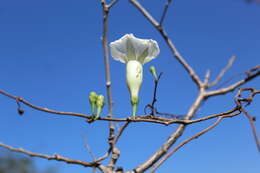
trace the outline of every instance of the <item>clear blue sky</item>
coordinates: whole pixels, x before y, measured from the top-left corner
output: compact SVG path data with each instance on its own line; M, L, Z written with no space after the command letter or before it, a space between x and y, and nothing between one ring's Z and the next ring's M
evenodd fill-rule
M5 90L12 94L21 96L37 105L63 111L79 112L89 114L88 93L93 90L99 93L106 94L104 73L103 52L101 43L102 25L102 13L99 1L81 0L74 1L64 0L47 0L43 1L27 0L0 1L0 89ZM176 0L172 5L165 20L165 28L181 53L200 76L204 75L207 69L212 69L212 80L225 65L230 56L237 55L237 60L233 67L227 74L225 79L259 64L260 50L260 6L246 3L242 0L223 0L215 1L201 0L197 1L191 0L182 1ZM107 151L106 137L107 133L107 122L96 122L89 125L83 119L49 114L33 110L24 106L25 113L22 117L17 114L15 101L0 95L0 141L16 147L22 147L37 152L52 154L56 153L70 158L91 161L90 157L84 146L86 140L97 157ZM179 151L160 168L159 173L171 172L230 173L260 172L260 157L255 145L247 119L243 115L223 121L216 129L187 145ZM170 51L159 34L133 6L124 0L120 0L112 10L109 20L109 42L113 41L128 33L132 33L141 38L150 38L156 40L160 46L161 52L157 59L145 65L144 70L144 79L140 95L140 103L138 109L138 114L143 114L143 107L150 102L152 97L153 82L148 70L150 65L156 66L158 70L164 72L158 91L158 109L163 112L178 114L185 114L197 95L196 87L191 81L187 74L172 56ZM155 151L167 138L177 126L166 127L159 125L143 123L136 123L130 125L117 145L121 150L121 156L118 163L128 170L141 163ZM129 95L125 82L125 65L111 59L111 75L115 117L125 117L131 115L131 106L129 100ZM235 92L225 96L221 96L208 100L198 112L203 115L220 112L231 109ZM42 159L35 159L38 167L42 169L48 166L56 166L61 173L76 173L90 172L90 169ZM158 0L151 1L139 0L157 19L161 16L164 3ZM206 127L210 123L191 125L181 139L185 139L189 136ZM248 109L251 114L259 117L260 98L256 97L255 101ZM244 86L260 89L260 80L256 79ZM256 125L260 133L260 126L258 120ZM104 107L103 116L107 111L107 106Z

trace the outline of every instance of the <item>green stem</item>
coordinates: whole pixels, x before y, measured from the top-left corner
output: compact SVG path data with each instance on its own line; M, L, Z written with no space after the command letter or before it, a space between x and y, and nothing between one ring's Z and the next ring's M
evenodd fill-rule
M102 108L103 107L97 107L97 113L95 118L93 119L96 120L99 118Z
M95 115L95 104L91 104L92 117L93 116Z
M135 120L136 115L137 105L137 104L133 104L132 107L132 115Z

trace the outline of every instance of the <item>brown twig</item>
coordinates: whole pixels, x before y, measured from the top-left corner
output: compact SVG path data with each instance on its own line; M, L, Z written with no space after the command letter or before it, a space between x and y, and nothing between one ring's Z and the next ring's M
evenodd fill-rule
M218 95L222 95L232 91L249 81L259 76L260 74L260 66L254 66L256 67L252 68L245 72L245 73L247 76L243 79L225 88L218 89L213 91L209 91L206 93L206 97L209 97Z
M108 44L107 40L108 26L108 17L110 8L117 2L117 0L113 0L110 4L107 4L106 0L101 0L101 3L103 11L103 26L102 43L104 51L105 73L106 71L106 82L108 106L109 108L108 118L112 118L112 98L111 83L110 70L110 66L108 52ZM109 121L109 133L108 142L110 146L108 151L112 151L112 156L110 160L108 165L108 169L111 171L114 169L115 165L116 162L120 154L120 152L115 146L113 140L114 142L115 134L115 127L113 123L114 122ZM106 153L105 156L107 156Z
M53 110L50 109L37 106L27 101L21 97L17 96L14 96L2 90L0 90L0 94L1 94L15 100L15 101L19 103L20 102L34 109L45 112L54 114L63 115L67 115L79 117L86 119L91 119L92 116L79 113L69 112L64 112ZM18 108L19 110L19 107Z
M126 128L130 123L129 121L125 122L124 124L120 129L114 140L115 145L116 144L118 140L119 139Z
M189 124L199 122L201 121L211 119L220 116L224 114L228 114L229 111L221 113L210 115L200 119L192 120L184 120L168 118L156 117L152 117L145 115L140 115L135 119L131 118L133 117L123 118L113 118L101 117L97 120L104 121L125 122L144 122L161 124L165 125L178 124ZM44 108L37 106L36 106L20 97L16 96L14 96L8 93L1 90L0 89L0 94L4 95L15 100L19 99L19 102L23 103L28 106L32 108L37 110L42 111L49 113L63 115L69 115L83 118L88 120L91 121L91 117L92 116L79 113L69 112L63 112L47 109L49 108ZM159 112L156 113L160 114ZM234 109L230 110L233 111L233 110Z
M86 149L91 157L94 163L96 161L96 157L95 157L93 152L91 148L90 147L87 142L87 139L88 138L84 137L84 145Z
M106 5L106 0L101 0L101 3L103 11L103 29L102 42L104 53L105 70L106 78L107 97L109 110L108 117L112 117L112 98L111 83L110 70L110 66L108 52L108 43L107 39L108 25L108 19L109 9L107 3Z
M205 129L201 131L195 135L189 138L181 143L177 146L170 152L163 157L159 162L155 164L150 172L150 173L154 173L158 168L160 166L173 154L182 147L186 144L195 139L196 139L202 135L206 133L218 125L223 118L224 117L219 117L214 124L213 124Z
M229 60L227 64L221 71L218 75L213 82L209 83L208 87L212 87L216 85L217 83L218 85L218 83L222 78L227 71L231 68L236 58L236 56L232 56Z
M240 111L244 113L244 114L247 118L249 120L252 131L255 141L258 150L260 153L260 142L257 135L257 132L254 121L256 120L255 117L251 116L245 109L242 103L242 102L246 102L246 106L250 104L251 104L252 100L255 95L260 93L260 90L257 90L253 88L240 88L235 98L235 102L240 109ZM242 98L242 92L244 91L250 91L250 95L246 98Z
M17 152L22 153L28 155L32 157L37 157L49 160L53 160L65 162L69 164L75 164L80 165L86 167L97 167L99 164L95 162L92 163L79 160L73 160L56 154L51 156L51 155L42 154L40 153L36 153L26 150L22 148L16 148L5 144L0 142L0 147L6 148L6 149Z
M115 137L113 143L113 145L115 145L121 136L123 132L130 123L130 121L126 121L128 122L125 122L123 126L119 129L118 133ZM95 161L98 162L99 162L105 159L109 156L112 151L112 148L110 147L107 153L102 156Z
M186 127L186 125L185 124L181 124L167 139L163 145L149 158L143 163L141 164L133 170L136 173L141 173L145 171L151 167L159 160L164 156L171 147L183 133ZM190 120L194 115L197 111L204 99L205 90L203 89L201 89L199 94L192 106L190 108L187 114L184 119L186 120Z
M149 13L137 0L129 0L143 15L158 31L166 42L167 46L168 45L174 56L178 61L184 68L188 73L199 89L202 85L202 83L200 80L198 76L192 68L181 55L171 40L168 36L166 32L163 28Z

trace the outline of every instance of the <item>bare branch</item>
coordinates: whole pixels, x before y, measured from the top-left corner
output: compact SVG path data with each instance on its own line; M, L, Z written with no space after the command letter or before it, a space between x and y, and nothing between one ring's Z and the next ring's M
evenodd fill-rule
M120 0L113 0L110 2L111 3L107 5L109 10L111 8Z
M80 165L86 167L98 167L99 164L94 162L92 163L86 162L79 160L73 160L56 154L51 156L49 155L39 153L35 153L24 149L22 148L15 148L13 147L0 142L0 147L6 148L6 149L17 152L22 153L28 155L32 157L37 157L49 160L53 160L65 162L69 164L75 164Z
M203 83L206 89L208 87L208 83L211 73L210 69L209 71L208 69L205 74L204 81Z
M103 11L103 28L102 41L104 52L105 71L106 73L106 82L108 106L109 109L108 118L112 118L112 98L111 83L110 70L110 66L108 52L108 43L107 39L108 25L108 17L110 8L117 2L117 0L113 0L109 5L106 3L106 0L101 0L101 3ZM114 136L115 128L113 122L109 121L109 133L108 142L110 146L109 151L112 151L112 156L108 166L108 168L111 172L113 170L118 157L119 157L120 153L120 152L115 146L113 140L114 142L115 134ZM106 158L106 153L105 156L104 158Z
M136 168L134 170L135 173L141 173L145 171L155 164L156 162L164 156L171 147L183 133L185 129L186 125L182 124L177 128L177 130L172 133L161 147L146 161L140 165ZM204 93L205 92L202 88L197 98L189 110L187 114L184 119L186 120L190 120L194 115L197 111L201 104L205 98Z
M110 68L109 58L108 51L107 31L108 29L108 16L109 12L108 5L107 5L105 0L101 0L101 2L103 10L103 28L102 43L104 52L104 56L106 80L107 96L109 111L108 117L112 117L112 96L111 85Z
M1 94L10 98L13 99L19 103L20 102L34 109L45 112L55 114L63 115L67 115L79 117L86 119L91 119L92 116L79 113L69 112L64 112L53 110L50 109L37 106L27 101L21 97L17 96L14 96L2 90L0 90L0 94Z
M260 90L257 90L253 88L240 88L235 98L235 102L240 109L240 111L244 113L244 114L248 119L250 123L252 131L256 144L257 147L259 152L260 152L260 143L257 134L257 132L254 121L256 120L255 117L251 116L245 109L243 106L242 102L246 102L247 103L246 106L247 106L252 103L253 98L255 95L260 93ZM241 96L243 91L250 91L250 95L246 98L242 98Z
M181 55L171 40L168 36L166 32L163 28L149 13L137 0L129 0L144 16L158 31L166 42L172 52L174 56L178 61L184 68L188 73L192 79L196 84L198 88L201 88L202 84L198 76L192 68Z
M208 91L206 94L206 97L209 97L218 95L222 95L232 91L244 84L253 79L259 76L260 74L260 66L257 66L253 68L245 72L245 73L247 76L246 78L239 81L233 84L228 87L212 91Z
M126 127L128 126L130 122L128 121L126 122L125 123L120 129L118 133L115 137L113 143L113 147L117 142L118 140L121 136ZM95 161L98 162L99 162L105 159L109 156L112 151L112 148L110 147L107 153L102 156ZM119 153L116 154L119 154L115 156L119 156L120 153L121 152L119 150L116 152L119 152Z
M122 122L126 122L124 121L131 122L142 122L155 123L165 125L178 124L182 124L186 125L200 122L208 120L222 116L227 115L231 115L235 116L240 114L239 107L236 107L229 110L221 113L204 116L202 118L190 120L186 119L182 120L183 119L178 119L166 118L154 116L149 115L147 116L138 116L137 118L133 119L132 117L126 118L110 118L112 119L104 118L99 119L101 120L109 121Z
M255 117L251 116L244 108L239 109L245 114L249 121L251 126L252 131L255 141L258 151L260 152L260 143L259 139L257 135L257 132L254 121L255 121Z
M167 0L164 6L164 8L160 21L160 22L161 27L166 16L166 14L168 10L169 6L172 1L173 0Z
M202 135L206 133L215 127L220 123L223 118L224 117L219 117L215 123L205 129L201 131L195 135L189 138L181 143L177 146L170 152L166 155L156 164L154 166L150 172L150 173L154 173L158 168L163 163L178 150L186 144L195 139L196 139Z
M94 162L96 161L96 157L95 157L93 152L87 142L87 138L85 136L84 139L84 145L91 157ZM94 170L93 169L93 171L94 171Z
M229 60L228 63L224 69L223 68L217 77L216 77L214 81L210 83L208 87L210 87L214 86L221 80L224 75L232 66L236 58L236 56L232 56Z
M97 120L103 121L126 122L145 122L161 124L165 125L178 124L189 124L199 122L205 120L211 119L222 115L225 114L229 114L229 111L218 114L210 115L200 119L194 120L184 120L167 118L159 117L152 117L148 115L143 115L137 116L134 120L132 117L124 118L113 118L101 117ZM15 100L17 100L22 103L32 108L37 110L42 111L49 113L63 115L67 115L79 117L86 119L88 119L88 121L91 121L92 116L79 113L69 112L62 112L54 110L51 110L47 108L43 108L35 105L27 101L21 97L15 96L12 95L4 91L0 90L0 94L4 95Z
M119 139L126 128L129 124L131 122L127 121L129 122L125 122L124 124L120 129L114 140L114 143L117 143L118 139Z

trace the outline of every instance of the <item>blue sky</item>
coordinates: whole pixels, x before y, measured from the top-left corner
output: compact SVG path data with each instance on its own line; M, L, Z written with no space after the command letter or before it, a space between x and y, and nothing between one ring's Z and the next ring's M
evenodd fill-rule
M12 94L20 96L37 105L63 111L79 112L89 114L88 93L94 91L106 95L103 55L101 42L102 26L102 10L99 1L80 0L76 1L62 0L43 1L27 0L0 1L0 55L1 63L0 74L1 82L0 89L7 91ZM231 55L236 55L237 59L233 67L226 75L226 79L259 64L260 48L260 6L246 3L241 0L197 1L190 0L182 1L174 1L163 24L181 53L195 70L201 78L208 69L212 70L212 80L225 65ZM83 146L86 141L97 157L107 151L106 137L108 133L106 122L97 122L90 124L79 118L54 115L36 111L24 106L25 113L22 117L17 114L15 101L0 95L0 141L16 147L22 147L37 152L52 154L56 153L70 158L90 161L91 157ZM159 34L151 25L128 1L121 0L112 8L109 20L108 42L114 41L127 33L133 33L137 37L157 40L161 53L157 58L144 66L144 79L140 95L140 101L137 113L142 115L144 106L152 101L153 81L148 69L150 65L156 66L157 70L164 72L158 90L158 101L157 106L160 111L176 114L185 114L197 95L196 87L178 62L173 58L171 53L164 41ZM258 172L260 168L260 157L255 145L247 119L242 115L235 118L225 120L211 132L187 145L180 150L159 169L160 173L172 171L179 172L200 172L205 173L234 172L238 173L251 172ZM146 160L167 138L178 125L173 125L169 127L144 123L133 123L127 129L118 144L122 154L117 164L128 170ZM131 115L131 105L129 99L129 95L125 82L125 65L111 59L111 75L115 117L125 117ZM210 99L202 106L198 113L204 115L225 111L234 106L233 99L235 92L231 94ZM63 173L75 172L80 173L91 171L79 166L75 166L53 161L47 161L40 159L34 159L41 170L48 166L53 166ZM145 0L139 0L157 20L161 15L164 3L158 0L151 1ZM209 122L189 126L179 142L209 125ZM256 97L254 102L248 109L252 115L259 116L260 97ZM260 88L260 81L257 79L244 86ZM107 112L107 104L103 112L104 116ZM256 126L260 129L258 120Z

